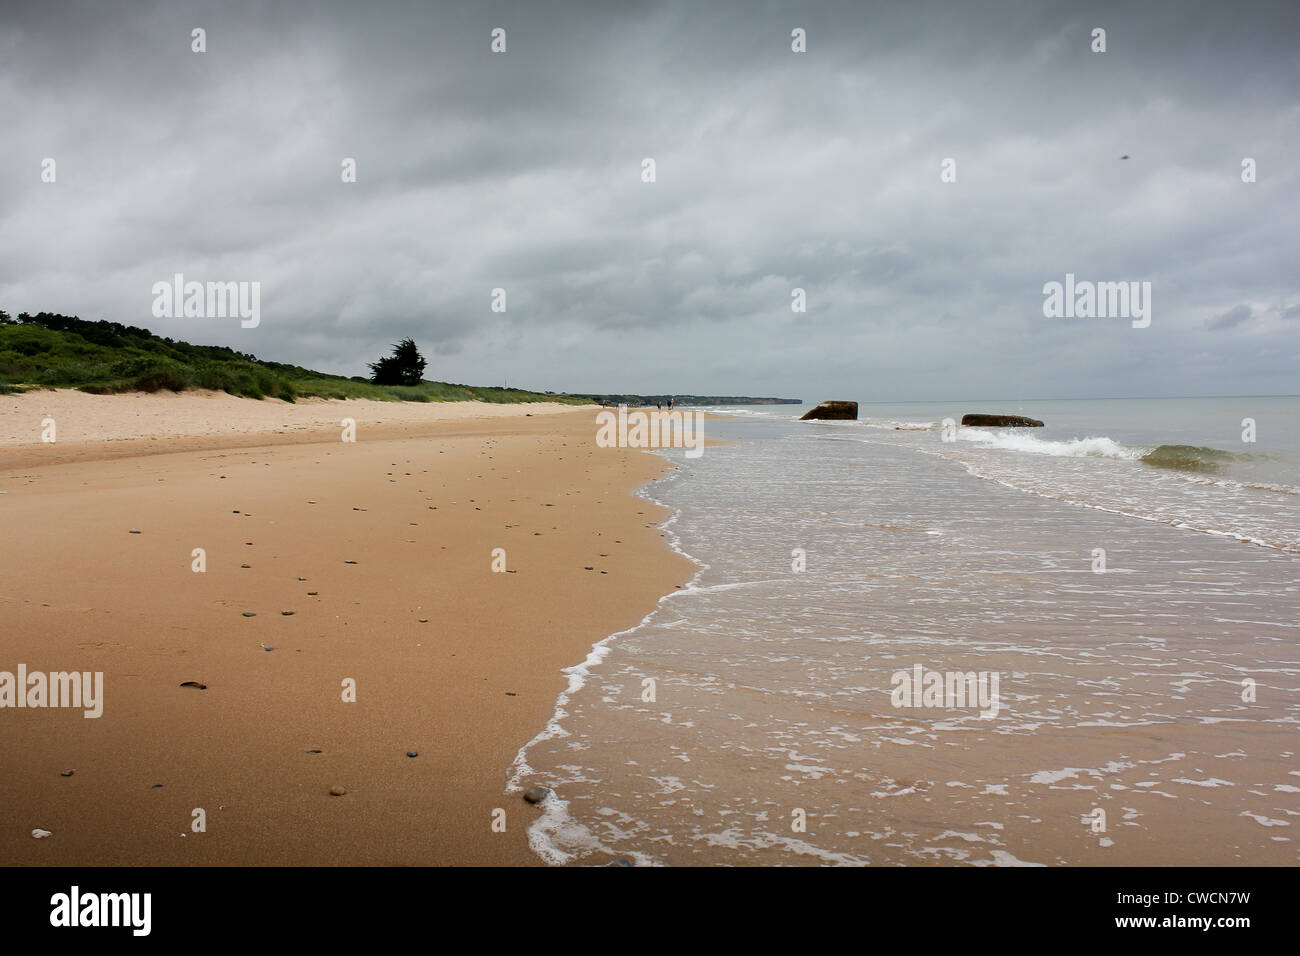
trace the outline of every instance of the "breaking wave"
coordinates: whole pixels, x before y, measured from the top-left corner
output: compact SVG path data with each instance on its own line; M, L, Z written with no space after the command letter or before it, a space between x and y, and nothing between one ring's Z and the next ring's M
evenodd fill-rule
M960 440L975 442L985 446L1056 457L1099 457L1134 460L1142 458L1150 449L1123 445L1108 437L1090 437L1065 441L1045 440L1016 431L988 431L972 429L962 429L957 433Z

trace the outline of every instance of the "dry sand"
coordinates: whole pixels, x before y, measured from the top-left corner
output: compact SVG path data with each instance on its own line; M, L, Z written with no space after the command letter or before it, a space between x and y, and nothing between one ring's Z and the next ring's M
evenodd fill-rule
M254 401L215 391L136 393L100 396L64 389L39 389L16 395L0 396L0 448L26 447L41 440L47 417L54 420L56 444L64 447L86 443L127 443L131 452L151 445L173 451L176 439L214 439L221 445L270 435L295 437L330 432L339 437L344 419L352 419L360 432L433 422L493 419L572 411L575 406L558 403L496 404L473 401L444 403L386 402L365 399L341 400L303 398L292 404L277 400Z
M0 864L530 864L525 828L538 812L503 787L515 751L543 727L566 680L560 669L581 660L593 642L639 621L661 595L688 581L694 567L663 546L660 509L629 494L667 466L655 455L595 447L594 407L252 401L213 394L95 396L49 391L0 397L0 513L6 534L0 569L0 670L104 672L104 716L87 720L79 710L2 709L0 718ZM40 418L56 418L58 442L40 443ZM342 443L338 421L356 418L357 442ZM491 571L492 549L505 548L507 573ZM207 832L192 832L193 810L205 810ZM356 681L356 703L342 701L344 679ZM206 551L206 572L191 570L196 547ZM506 812L506 832L491 829L496 808Z

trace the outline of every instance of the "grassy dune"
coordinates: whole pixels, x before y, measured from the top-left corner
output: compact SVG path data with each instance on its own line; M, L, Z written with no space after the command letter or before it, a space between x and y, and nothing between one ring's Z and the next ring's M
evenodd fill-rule
M134 391L210 389L258 399L270 397L292 402L299 396L429 402L474 400L497 403L546 401L585 404L591 399L579 396L425 381L415 386L378 386L367 380L323 373L293 365L258 360L255 356L223 347L194 345L157 336L147 330L105 321L90 322L74 317L42 313L12 319L0 311L0 395L37 387L72 388L100 394Z

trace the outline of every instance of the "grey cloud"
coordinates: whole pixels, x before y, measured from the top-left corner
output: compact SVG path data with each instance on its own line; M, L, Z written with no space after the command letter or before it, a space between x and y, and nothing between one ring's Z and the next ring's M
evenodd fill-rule
M1296 295L1300 64L1293 53L1300 12L1294 3L820 3L671 2L202 4L179 2L10 4L0 16L0 102L8 147L0 153L0 309L53 310L150 326L161 333L353 375L407 334L426 346L437 378L577 390L734 392L880 400L1193 393L1210 380L1218 393L1293 391L1295 348L1285 330L1231 310L1206 323L1203 303L1286 301ZM179 270L195 277L262 281L262 326L151 319L149 286ZM1098 281L1152 281L1153 325L1042 318L1042 285L1070 273ZM507 28L508 53L488 52L489 29ZM1108 53L1088 52L1091 27L1108 29ZM191 27L208 29L208 54L189 52ZM39 161L57 158L58 184L39 183ZM1241 157L1258 159L1259 182L1240 183ZM809 52L790 53L790 29L807 28ZM339 182L341 158L357 158L359 182ZM507 288L509 312L489 311L492 288ZM806 288L809 312L791 313L790 289ZM939 182L944 157L957 159L957 183ZM655 158L658 182L640 182L640 161Z
M1207 327L1214 330L1230 328L1239 325L1252 317L1252 308L1247 304L1240 304L1211 319L1207 323Z

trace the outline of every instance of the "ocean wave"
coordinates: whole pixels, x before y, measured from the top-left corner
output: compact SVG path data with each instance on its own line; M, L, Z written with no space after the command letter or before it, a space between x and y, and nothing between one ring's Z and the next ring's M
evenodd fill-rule
M1037 496L1205 534L1232 538L1238 541L1290 553L1300 553L1300 540L1293 531L1294 523L1282 515L1252 517L1242 513L1243 501L1219 498L1213 491L1205 498L1185 498L1180 490L1199 487L1237 494L1264 494L1256 502L1266 510L1294 507L1286 501L1300 495L1300 486L1229 478L1215 475L1232 463L1274 460L1276 456L1185 445L1125 445L1105 435L1061 441L1042 439L1016 431L992 431L960 429L957 442L914 449L921 452L959 461L971 475ZM1070 470L1014 462L1014 457L980 454L986 449L1058 458L1132 463L1146 478L1136 484L1125 483L1122 495L1107 483L1096 484L1087 478L1088 469Z
M1183 475L1182 477L1191 483L1208 485L1223 488L1234 491L1261 491L1300 496L1300 487L1278 483L1237 480L1233 479L1208 477L1197 475Z
M1100 457L1117 459L1138 460L1154 449L1148 447L1126 446L1108 437L1100 436L1073 439L1066 441L1047 440L1014 431L990 431L971 429L962 429L957 432L958 439L977 443L984 446L1057 457Z
M1207 447L1184 445L1160 445L1143 455L1140 460L1151 466L1186 471L1205 473L1218 473L1234 460L1245 460L1248 456Z
M859 423L867 427L904 431L930 431L940 427L942 423L933 421L912 421L885 419L862 419Z
M1208 535L1231 538L1241 542L1293 554L1300 554L1300 544L1290 535L1282 533L1269 538L1261 537L1242 528L1230 529L1215 527L1206 521L1217 523L1232 522L1224 516L1213 516L1208 518L1190 519L1162 513L1157 509L1144 510L1122 502L1102 502L1091 500L1075 491L1062 489L1047 489L1028 484L1022 480L988 473L973 463L963 462L968 473L977 478L994 482L1008 488L1040 497L1107 513L1119 515Z
M980 429L963 429L958 432L958 438L981 446L1055 457L1085 458L1089 457L1139 461L1153 467L1205 475L1219 474L1235 463L1257 460L1263 456L1208 447L1179 444L1141 445L1126 445L1106 436L1093 436L1063 440L1042 439L1018 430L988 431ZM1283 486L1271 486L1268 490L1291 490Z

